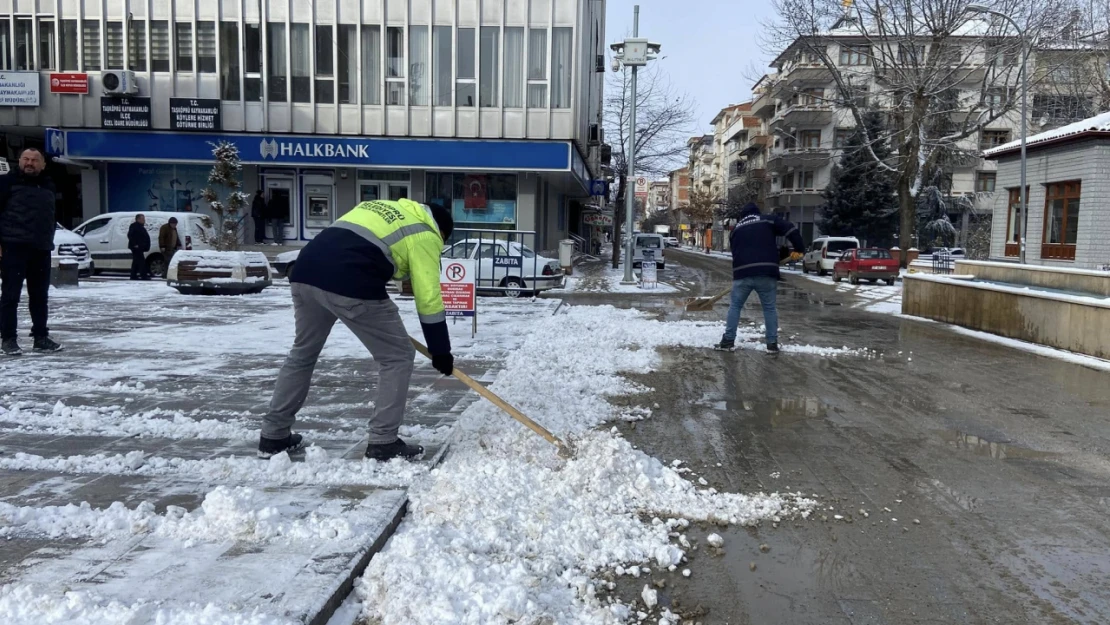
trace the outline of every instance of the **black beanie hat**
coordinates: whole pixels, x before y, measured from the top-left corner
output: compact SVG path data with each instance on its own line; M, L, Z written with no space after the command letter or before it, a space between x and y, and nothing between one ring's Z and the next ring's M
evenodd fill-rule
M454 228L454 223L450 211L438 202L430 202L428 205L439 229L441 236L444 241L448 240L453 232Z

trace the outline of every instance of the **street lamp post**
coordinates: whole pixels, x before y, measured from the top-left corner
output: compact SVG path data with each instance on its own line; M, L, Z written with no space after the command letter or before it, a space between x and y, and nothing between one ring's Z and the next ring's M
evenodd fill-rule
M633 227L635 200L635 179L636 114L637 96L637 69L658 56L661 45L639 37L638 29L639 15L639 5L634 5L633 36L610 46L615 54L613 61L613 70L618 72L622 64L632 70L630 90L630 113L626 159L627 166L626 181L631 181L633 188L632 193L625 189L626 217L625 221L628 234L625 244L625 270L622 284L635 284L633 272Z
M1026 245L1029 219L1027 200L1027 158L1026 154L1027 132L1027 95L1028 91L1027 68L1029 48L1026 31L1009 15L982 5L971 4L966 7L966 12L975 13L990 14L1004 19L1012 25L1018 32L1022 47L1022 53L1020 73L1021 91L1020 160L1019 202L1020 204L1018 229L1020 238L1019 245L1019 262L1024 265L1027 261L1027 249Z

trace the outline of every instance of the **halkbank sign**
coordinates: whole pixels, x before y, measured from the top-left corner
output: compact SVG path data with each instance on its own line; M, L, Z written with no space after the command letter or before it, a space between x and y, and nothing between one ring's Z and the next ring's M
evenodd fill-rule
M351 143L347 140L340 142L312 140L281 140L270 138L260 140L259 153L263 159L277 160L287 158L332 159L369 159L368 145Z

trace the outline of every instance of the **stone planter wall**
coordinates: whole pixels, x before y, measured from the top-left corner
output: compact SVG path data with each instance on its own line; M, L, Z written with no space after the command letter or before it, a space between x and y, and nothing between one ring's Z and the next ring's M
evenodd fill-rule
M183 294L196 295L234 295L258 293L272 284L269 262L263 253L253 252L181 251L175 254L167 273L167 284Z

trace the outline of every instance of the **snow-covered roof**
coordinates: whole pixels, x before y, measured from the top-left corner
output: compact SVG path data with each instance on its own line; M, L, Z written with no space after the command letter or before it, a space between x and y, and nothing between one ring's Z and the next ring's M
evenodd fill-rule
M1092 133L1110 133L1110 110L1086 119L1052 130L1027 137L1027 148L1036 145L1063 140L1074 136ZM989 158L997 157L1010 152L1020 149L1020 139L1019 139L985 151L984 155Z

